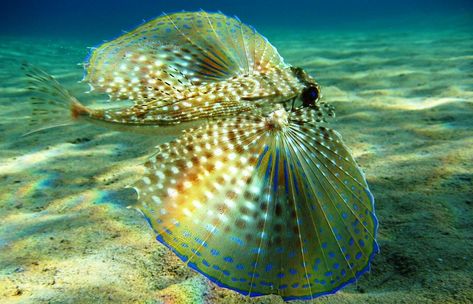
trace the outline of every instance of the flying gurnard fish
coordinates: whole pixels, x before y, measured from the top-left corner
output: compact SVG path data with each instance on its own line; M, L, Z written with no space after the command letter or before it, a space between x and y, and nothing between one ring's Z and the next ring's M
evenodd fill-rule
M137 130L150 127L157 139L168 136L177 136L175 140L159 145L156 153L145 165L145 174L133 185L138 197L134 206L142 212L156 233L158 240L169 248L189 266L219 285L252 296L278 294L285 300L312 298L333 293L352 282L369 269L370 261L378 249L375 237L377 228L373 199L363 174L337 132L325 126L327 117L334 116L333 107L320 101L320 86L302 69L286 64L273 46L252 28L231 17L201 11L164 15L94 49L87 63L85 79L95 91L107 93L111 100L131 100L132 106L108 109L91 109L82 104L53 78L37 68L25 66L34 88L45 95L36 98L36 120L50 119L52 112L63 115L61 111L48 109L60 106L69 111L75 120L85 120L129 127Z

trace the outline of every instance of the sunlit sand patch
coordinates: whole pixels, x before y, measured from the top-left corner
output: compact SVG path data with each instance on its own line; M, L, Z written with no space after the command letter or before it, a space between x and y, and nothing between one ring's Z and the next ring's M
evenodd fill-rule
M460 102L464 102L465 100L460 98L450 97L443 98L429 98L425 99L417 98L412 98L400 100L396 103L391 105L387 105L386 108L398 109L403 110L422 110L429 109L446 104Z
M19 201L26 198L32 194L36 191L44 190L50 187L58 178L58 174L53 172L49 172L32 170L31 175L34 175L34 179L23 183L14 191L10 193L0 193L0 198L4 199L5 202L12 201L10 202Z
M0 244L8 245L12 241L29 237L33 233L35 233L38 228L47 226L50 222L59 221L63 221L67 219L73 219L73 216L69 215L51 213L47 211L42 212L24 213L15 213L2 217L2 224L0 227Z
M163 301L167 304L201 304L208 303L205 297L207 293L208 295L210 284L203 279L197 276L195 276L192 278L177 284L172 285L162 290L157 293L157 297Z
M75 195L71 195L57 200L55 200L48 205L48 210L55 212L63 212L67 211L70 212L79 210L84 208L88 208L94 204L98 204L102 203L107 200L108 195L108 191L103 191L99 189L89 189L91 190L83 191Z
M323 96L329 96L329 98L337 102L343 101L345 102L349 102L353 101L354 94L346 91L342 90L336 86L328 86L324 88L322 92Z
M21 283L15 283L8 280L3 280L0 276L0 283L7 288L9 287L11 293L3 299L15 300L16 289L20 290L23 296L28 298L32 302L38 302L47 299L60 297L64 289L67 289L70 298L76 298L80 301L82 297L95 293L99 290L107 292L111 295L117 295L121 292L114 286L119 286L120 282L123 278L122 273L127 273L132 278L134 270L129 267L124 267L119 263L115 262L110 254L97 253L78 257L74 256L61 259L46 259L41 261L41 265L35 266L39 271L32 272L31 269L23 273L18 273L21 278ZM134 289L139 290L139 284L143 283L134 281L137 285ZM126 280L130 283L134 280Z
M0 173L5 174L11 174L18 173L48 161L51 161L58 157L74 157L87 155L93 153L96 155L109 155L113 152L106 147L102 147L88 150L77 150L71 149L72 145L70 144L59 144L51 148L34 152L21 156L3 160L0 166Z

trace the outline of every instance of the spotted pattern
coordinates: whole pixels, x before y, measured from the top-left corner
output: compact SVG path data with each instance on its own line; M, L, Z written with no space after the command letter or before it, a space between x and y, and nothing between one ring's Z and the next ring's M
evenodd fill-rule
M273 46L252 28L235 19L219 13L202 12L178 13L159 17L114 40L107 42L95 49L86 65L86 79L95 90L109 94L112 100L132 100L136 104L130 108L95 111L95 117L114 122L124 123L165 125L232 115L253 110L271 104L288 100L297 96L304 86L294 73L290 66L286 64Z
M286 66L273 47L261 36L238 20L221 15L201 12L165 15L138 28L134 31L105 44L95 50L87 66L87 80L100 91L109 93L112 99L129 99L135 102L133 107L110 110L93 110L82 105L52 78L39 70L26 69L33 85L54 98L40 98L37 103L71 107L73 118L86 114L98 119L125 124L157 124L156 137L172 129L188 128L186 121L201 121L197 128L185 131L177 140L159 146L156 154L145 166L145 175L133 185L139 195L136 206L146 217L160 240L190 266L219 284L247 295L278 294L287 300L312 298L334 292L354 281L368 269L370 260L377 249L375 238L377 226L372 197L363 175L336 132L324 126L325 118L335 115L332 106L319 101L305 108L287 104L307 85L319 87L302 69ZM44 109L38 109L39 120L47 114Z
M377 223L374 213L373 200L363 175L336 132L320 124L321 109L308 108L287 112L281 108L268 115L241 114L233 118L218 121L187 132L178 140L159 146L157 155L145 164L145 175L134 186L139 195L136 207L143 212L156 232L158 240L165 244L192 267L221 285L248 295L279 294L285 299L310 298L333 292L353 281L367 269L372 256L377 249L375 237Z

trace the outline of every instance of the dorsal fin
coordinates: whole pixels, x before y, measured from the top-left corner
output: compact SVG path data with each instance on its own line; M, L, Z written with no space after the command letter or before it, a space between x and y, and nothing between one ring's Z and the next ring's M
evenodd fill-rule
M226 80L238 75L269 72L273 68L282 68L286 66L274 47L253 29L245 25L238 20L219 13L187 12L164 15L144 24L132 31L102 45L94 50L86 66L87 72L86 79L96 90L108 93L112 99L129 99L137 103L159 100L164 103L178 99L192 87L202 84Z

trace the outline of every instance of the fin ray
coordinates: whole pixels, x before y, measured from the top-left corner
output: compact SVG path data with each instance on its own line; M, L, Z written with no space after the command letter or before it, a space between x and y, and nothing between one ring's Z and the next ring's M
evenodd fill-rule
M361 203L363 203L363 200L350 189L341 181L339 177L334 174L327 166L324 162L319 159L318 159L323 165L329 174L331 174L334 178L340 182L340 184L353 194L353 197ZM350 177L352 181L356 183L360 186L362 187L366 187L366 185L362 183L352 176L347 172L345 172L345 176ZM370 233L367 227L364 226L364 225L357 216L356 212L349 206L347 204L347 206L349 210L360 222L364 229L366 229L368 233ZM333 189L335 193L339 194L336 190L335 188L328 178L323 175L323 176L327 181L329 186ZM301 138L300 143L301 146L306 145L302 139ZM371 236L374 240L374 235L370 235ZM307 143L308 145L312 145L312 143ZM331 151L331 150L327 148L327 150ZM344 199L341 197L340 195L340 199ZM334 205L335 209L337 208ZM354 162L354 160L351 161Z
M326 212L322 212L323 218L328 226L330 227L330 231L333 237L337 244L337 246L340 251L341 252L345 262L347 263L348 268L352 274L353 277L356 277L356 275L353 271L353 270L345 256L344 256L342 248L334 233L329 220L328 219L325 213ZM312 215L312 211L308 208L310 215L310 217L314 226L314 230L316 231L317 229L315 225L314 218ZM327 258L323 250L322 253L326 267L329 267L327 262ZM294 155L299 158L303 157L301 156L294 151L293 150ZM322 204L317 200L316 200L320 208L322 208ZM332 200L329 196L329 200L335 208L338 211L334 205ZM310 156L305 154L307 153L302 153L306 156L304 157L308 157ZM327 194L328 191L322 186ZM322 245L319 240L319 244L322 248ZM301 145L305 144L301 140ZM347 230L348 233L351 234L351 231ZM291 144L287 146L291 147ZM310 188L311 191L314 188ZM312 172L312 169L308 169L311 170Z

